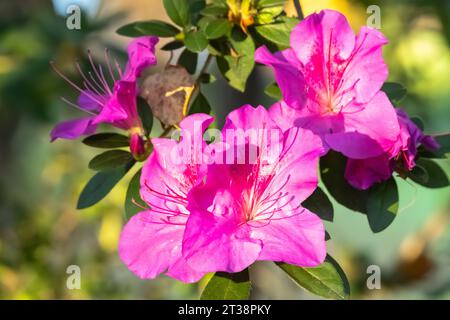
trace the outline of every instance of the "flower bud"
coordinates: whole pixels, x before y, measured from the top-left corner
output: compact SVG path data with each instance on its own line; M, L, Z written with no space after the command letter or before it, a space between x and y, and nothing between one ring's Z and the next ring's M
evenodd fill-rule
M138 161L143 161L148 157L150 149L150 141L146 140L143 136L137 133L133 133L131 136L130 141L130 150L134 158Z

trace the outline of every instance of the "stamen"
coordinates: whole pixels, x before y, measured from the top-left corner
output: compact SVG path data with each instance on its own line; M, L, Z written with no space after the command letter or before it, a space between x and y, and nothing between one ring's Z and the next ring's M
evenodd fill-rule
M114 74L113 74L111 65L110 60L109 51L106 47L105 52L105 59L108 69L110 76L113 82L115 83L116 81Z
M70 106L71 106L81 111L88 113L92 115L97 116L97 114L93 112L82 108L78 105L74 103L70 102L70 101L63 97L60 97L61 100Z
M53 61L51 61L50 64L53 70L63 79L81 93L83 93L90 98L95 102L96 102L100 105L102 105L104 104L84 90L82 89L67 77L60 71L56 68Z

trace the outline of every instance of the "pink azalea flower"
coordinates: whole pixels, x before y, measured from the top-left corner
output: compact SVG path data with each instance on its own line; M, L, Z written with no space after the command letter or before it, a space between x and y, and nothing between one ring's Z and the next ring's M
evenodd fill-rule
M417 154L417 148L422 145L429 150L437 150L439 146L433 137L424 134L408 116L406 112L400 109L396 109L397 114L400 125L400 132L394 145L392 150L386 153L376 157L365 159L348 159L345 174L347 181L356 188L361 189L368 189L375 183L384 181L390 178L393 172L396 171L401 175L412 170L415 166L415 158Z
M163 272L172 277L185 282L197 282L205 273L218 271L237 272L247 267L257 260L283 261L301 266L316 266L324 261L326 254L324 227L319 217L301 207L301 203L313 192L317 185L317 166L319 157L324 152L319 138L309 131L295 128L283 133L269 117L268 112L262 107L245 106L229 114L223 132L223 138L227 140L207 146L202 139L202 133L213 120L210 116L199 114L188 117L181 123L181 129L194 139L186 139L184 133L180 142L168 139L153 139L154 151L145 164L141 180L141 197L151 208L132 217L122 232L119 244L119 255L128 268L141 278L153 278ZM226 153L236 149L237 139L247 148L256 147L259 152L255 162L238 163L240 152L233 153L233 164L225 164ZM224 133L228 130L242 130L244 137L231 137ZM251 135L255 129L264 132L255 140ZM273 148L275 152L266 152L272 144L279 144L282 148ZM270 131L274 133L272 138L263 135Z
M265 47L260 47L255 54L256 61L272 67L284 100L274 105L269 112L283 130L295 126L309 129L321 136L326 146L351 158L362 159L381 155L391 148L399 133L399 126L394 109L387 97L380 89L387 77L388 71L382 57L382 46L388 42L379 31L364 26L356 37L345 17L337 11L325 10L317 14L312 14L297 25L291 34L291 48L274 54Z
M101 66L96 66L89 52L89 59L93 70L85 75L78 63L76 66L83 80L83 86L78 86L55 68L56 72L79 91L80 95L76 104L63 99L68 104L75 107L88 114L88 116L60 123L51 131L51 141L61 138L68 139L75 139L83 135L88 135L95 132L98 124L103 123L110 123L114 126L127 131L132 135L143 135L142 123L138 115L136 104L137 86L136 82L143 69L156 63L155 48L158 38L154 37L141 37L133 40L128 47L128 61L124 73L115 61L116 71L113 71L107 51L105 53L108 75L106 76ZM109 82L114 82L113 88L111 90Z
M306 267L316 266L323 262L326 255L326 249L323 223L318 216L301 207L301 203L313 192L317 185L317 171L318 159L324 152L320 139L309 131L297 128L293 128L283 133L270 118L268 112L262 107L245 106L230 113L222 130L224 137L227 130L241 130L244 134L243 143L249 153L251 148L256 148L259 154L254 163L247 162L243 163L238 160L239 153L235 153L233 164L223 164L219 161L208 166L205 182L194 187L188 195L189 200L187 208L190 212L183 239L183 255L193 269L203 272L223 271L228 272L239 272L257 260L280 261ZM228 148L223 148L225 153L237 147L235 137L224 141ZM257 130L262 133L257 140L251 138L251 133ZM279 144L280 148L273 148L275 154L267 150L272 144ZM227 159L226 155L218 153L216 159Z
M192 135L194 139L187 139L178 143L174 140L165 138L158 138L152 139L154 150L143 167L141 177L141 197L151 208L135 215L128 222L122 232L119 244L119 255L128 268L140 278L154 278L165 271L168 276L186 282L197 282L205 273L189 267L181 254L183 234L189 215L187 208L187 195L191 188L200 183L205 174L206 166L191 159L187 161L177 161L188 148L193 156L202 153L205 143L202 138L203 132L213 120L210 116L202 114L196 114L184 119L180 125L181 129ZM195 124L199 125L200 131L196 132L193 128ZM202 141L197 146L192 141Z

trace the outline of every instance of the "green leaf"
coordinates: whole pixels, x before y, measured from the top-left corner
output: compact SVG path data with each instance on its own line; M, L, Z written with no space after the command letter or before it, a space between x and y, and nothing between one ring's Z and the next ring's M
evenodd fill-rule
M142 208L148 207L146 203L141 199L140 194L140 185L141 169L132 178L128 187L125 200L125 215L128 221L132 216L144 210Z
M317 187L313 194L305 200L302 204L303 207L318 215L322 220L333 221L334 213L333 205L323 190L319 187Z
M160 37L173 37L180 33L180 30L173 26L165 22L157 20L150 20L148 21L144 21L136 22L123 26L116 31L118 34L130 37L137 37L145 35L152 35Z
M207 24L204 30L205 36L209 39L216 39L221 37L229 33L231 29L232 26L227 19L219 19L217 20L211 21L211 22Z
M285 4L286 0L259 0L257 6L258 10L260 8L262 8L277 6L282 6Z
M200 75L199 79L201 83L208 84L214 83L216 81L216 77L212 74L209 74L205 73L201 75Z
M181 53L181 54L178 60L178 64L185 67L187 71L191 74L195 74L197 66L198 54L186 49Z
M255 64L254 58L255 46L253 39L243 33L238 29L235 28L232 33L229 39L234 51L228 55L218 58L217 59L218 66L221 72L229 82L230 86L244 93L248 77L249 77L252 72Z
M335 260L331 256L327 255L326 259L320 266L311 268L304 268L284 263L276 263L283 271L287 273L292 280L300 286L312 293L325 298L332 299L340 299L338 300L348 299L350 292L349 284L344 272Z
M185 0L163 0L163 3L167 13L173 22L182 27L184 27L188 25L190 21L189 12L190 14L189 9L188 2Z
M449 180L446 173L437 163L432 160L424 158L419 158L416 165L422 170L425 171L427 176L424 179L424 176L419 177L417 174L411 174L407 176L412 179L412 180L421 185L428 188L441 188L449 186Z
M186 34L185 40L185 44L186 48L193 52L200 52L204 50L207 46L208 45L208 41L206 37L202 31L191 31Z
M85 138L82 142L87 145L92 147L99 148L118 148L125 147L129 146L129 138L123 135L115 133L98 133Z
M348 208L366 214L367 206L368 191L358 190L354 188L346 181L344 176L347 159L339 153L331 151L320 159L320 166L321 178L329 193L336 201Z
M399 103L406 95L407 93L407 89L402 85L398 83L392 82L385 82L383 85L381 90L383 90L387 95L390 100L395 104Z
M248 268L238 273L231 273L218 272L211 278L203 291L200 298L202 300L247 300L249 297L251 286Z
M213 4L211 5L206 6L206 8L201 11L201 14L204 16L226 16L228 12L228 8L225 4L225 6Z
M144 128L146 135L146 136L150 136L151 131L153 126L153 114L151 109L146 100L138 96L137 101L137 107L138 113Z
M130 152L122 150L109 150L96 156L90 161L88 166L91 170L100 171L104 171L117 168L122 166L126 164L131 161L133 157Z
M256 26L255 30L260 36L274 44L280 49L284 49L290 47L290 34L292 30L299 22L299 20L295 18L284 18L283 22L266 25Z
M443 134L441 135L436 135L432 136L440 146L438 150L429 150L423 147L423 145L419 147L418 151L418 155L421 157L435 159L442 159L449 158L450 156L450 134Z
M189 114L200 113L210 114L211 110L211 107L205 96L199 91L199 92L196 97L190 108L189 113Z
M279 87L276 83L271 83L265 88L264 93L268 96L278 101L278 100L282 100L282 95L281 91Z
M162 47L161 46L161 50L166 51L171 51L176 50L183 47L184 45L183 41L175 40L168 43Z
M427 183L429 179L429 177L427 171L419 165L417 165L406 175L414 181L420 184Z
M77 209L84 209L94 205L104 198L129 170L136 162L133 160L127 164L119 168L114 169L105 171L101 171L94 175L87 184L84 188L80 195L77 206Z
M206 0L188 0L189 11L190 13L191 19L191 23L195 25L196 25L201 16L200 13L206 6Z
M270 24L268 23L273 23L278 16L284 11L284 6L282 5L280 6L276 6L265 8L259 11L256 17L255 18L255 23L261 25Z
M419 117L411 117L411 121L422 131L424 131L424 125L423 120Z
M397 215L399 204L399 196L396 181L391 177L388 181L375 184L369 191L367 202L367 216L370 228L375 233L379 232L387 228L393 221Z
M448 158L450 154L450 134L447 133L447 134L436 135L432 137L437 141L437 143L440 145L439 152L445 154Z

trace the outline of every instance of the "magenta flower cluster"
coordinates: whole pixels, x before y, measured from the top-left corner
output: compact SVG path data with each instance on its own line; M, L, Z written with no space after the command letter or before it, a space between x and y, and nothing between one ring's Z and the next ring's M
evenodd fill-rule
M207 114L196 114L186 117L178 126L195 139L152 138L153 151L142 168L140 195L150 208L131 217L120 236L119 255L128 268L141 278L154 278L162 273L185 282L195 282L211 271L239 272L259 260L279 261L303 267L312 267L321 264L326 256L325 229L320 217L302 207L302 202L315 191L318 181L317 170L319 159L331 149L348 157L345 179L355 188L366 189L391 177L394 171L412 170L418 146L433 149L439 148L433 138L424 135L403 110L395 109L381 88L389 73L382 56L382 47L388 42L380 31L365 27L355 36L344 16L338 12L327 10L309 16L297 25L291 34L291 48L273 54L265 47L258 48L255 60L272 68L284 98L267 110L262 107L243 106L228 115L219 141L207 145L202 135L214 119ZM102 69L93 66L97 78L93 82L86 79L78 103L79 107L89 113L89 117L59 124L52 132L52 138L72 138L93 133L100 122L108 122L132 134L131 148L139 149L133 134L142 135L142 125L136 110L137 79L144 68L156 63L154 48L158 39L144 36L133 41L128 48L129 62L124 72L118 71L118 81L110 69L111 76L115 83L113 89L109 88ZM213 161L225 157L225 151L240 148L256 150L256 161L238 162L239 153L235 151L235 161ZM242 130L243 139L228 139L225 130ZM176 162L173 155L181 154L188 149L191 161ZM248 134L255 131L266 133L253 140ZM208 162L194 161L199 158L210 158ZM265 152L269 147L277 152Z

